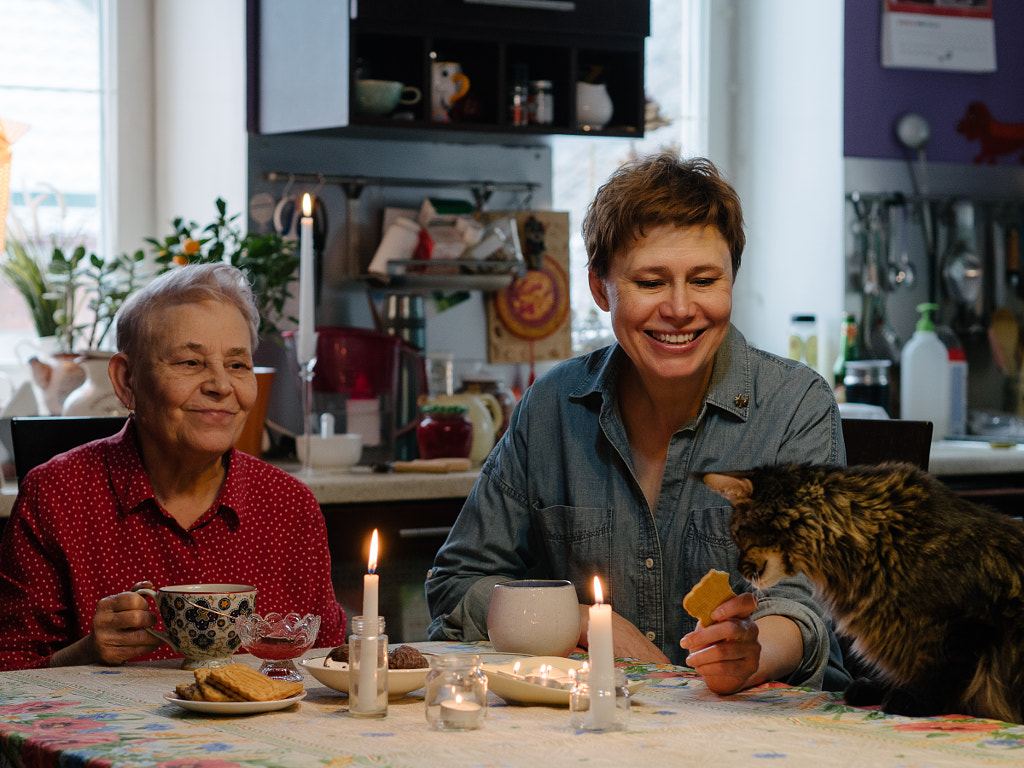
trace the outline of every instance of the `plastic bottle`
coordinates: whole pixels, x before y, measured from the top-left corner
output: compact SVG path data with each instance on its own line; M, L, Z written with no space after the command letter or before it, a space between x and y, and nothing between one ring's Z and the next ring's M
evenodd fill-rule
M901 356L900 418L907 420L927 420L933 423L933 441L943 440L950 432L951 395L950 388L951 375L947 348L935 332L932 313L938 310L938 305L926 302L918 305L916 309L921 315L913 335L904 347Z
M968 389L968 365L964 348L955 332L948 325L936 326L936 333L946 346L950 365L950 392L951 398L950 435L955 437L967 435Z

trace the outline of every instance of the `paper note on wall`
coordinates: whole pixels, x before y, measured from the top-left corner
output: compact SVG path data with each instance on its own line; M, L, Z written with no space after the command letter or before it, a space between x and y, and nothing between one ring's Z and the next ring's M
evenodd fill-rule
M992 0L981 0L953 5L907 0L883 0L882 29L882 65L886 67L972 72L996 72L994 24L992 16Z

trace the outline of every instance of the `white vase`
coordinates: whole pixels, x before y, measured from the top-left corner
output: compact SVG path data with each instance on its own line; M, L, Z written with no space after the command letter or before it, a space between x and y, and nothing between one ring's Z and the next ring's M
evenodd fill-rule
M596 84L583 82L578 82L576 94L576 118L577 128L584 130L602 130L607 124L613 115L614 107L605 84L601 83Z
M83 384L68 395L63 404L62 416L91 416L95 417L116 416L128 416L128 411L117 398L108 374L108 364L114 352L89 350L75 360L85 371L86 379Z

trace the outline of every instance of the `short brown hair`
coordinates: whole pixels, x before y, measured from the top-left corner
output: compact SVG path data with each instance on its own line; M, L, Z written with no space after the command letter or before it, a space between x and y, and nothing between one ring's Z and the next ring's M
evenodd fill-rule
M723 236L729 248L734 279L739 268L745 241L741 204L736 191L720 174L712 162L704 158L682 159L669 151L630 161L616 170L598 191L587 212L582 229L588 256L588 268L600 279L607 277L613 258L633 245L645 235L645 230L665 225L681 227L712 226Z

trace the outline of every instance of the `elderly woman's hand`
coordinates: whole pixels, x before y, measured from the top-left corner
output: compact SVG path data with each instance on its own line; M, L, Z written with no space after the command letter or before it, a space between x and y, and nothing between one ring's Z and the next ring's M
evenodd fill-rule
M730 694L764 681L755 677L760 665L762 647L759 638L759 627L750 617L757 606L756 598L751 593L745 593L728 600L712 612L715 622L708 627L699 626L680 640L681 647L690 651L686 663L700 673L709 689L718 694Z
M117 665L143 654L150 653L164 642L147 632L146 628L155 626L159 617L149 609L144 597L131 590L103 598L99 601L93 618L92 633L55 653L50 659L50 667L90 664Z

